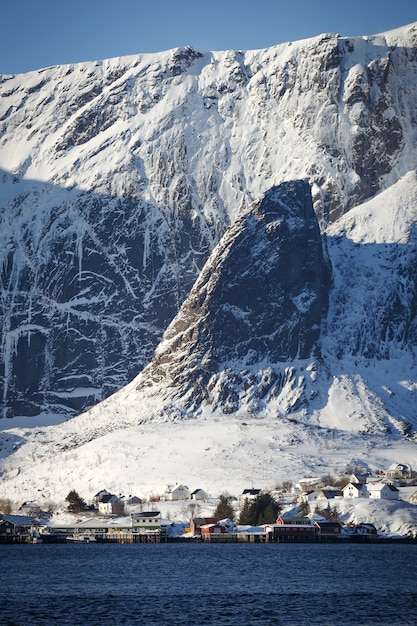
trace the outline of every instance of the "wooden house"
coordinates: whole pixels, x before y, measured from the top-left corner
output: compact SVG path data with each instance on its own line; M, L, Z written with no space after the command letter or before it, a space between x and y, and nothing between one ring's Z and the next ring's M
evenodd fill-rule
M408 479L412 477L412 471L411 466L405 463L393 463L389 468L386 473L387 478L398 479Z
M269 535L269 540L274 541L302 541L315 539L317 532L316 528L309 520L309 523L300 523L300 524L291 522L287 524L283 523L267 524L263 526L264 532L265 534Z
M348 483L343 489L343 498L355 498L366 497L370 496L367 490L367 485L363 483Z
M376 499L381 499L398 500L399 495L399 491L395 486L391 484L387 484L383 482L379 482L377 483L371 483L367 485L367 490L369 494L369 498Z
M322 521L318 521L313 524L317 530L317 536L321 539L334 539L340 537L342 531L342 527L340 523L336 522Z
M217 522L215 523L211 523L207 524L201 526L201 535L203 538L207 535L222 535L227 534L227 529L224 525Z
M41 527L45 526L33 517L20 515L0 515L0 542L21 538L29 537L38 534Z
M362 536L373 537L377 537L378 533L376 528L373 524L367 523L362 523L355 526L355 534Z
M190 533L194 536L201 536L201 527L208 524L214 524L218 522L218 518L212 517L195 517L190 520Z

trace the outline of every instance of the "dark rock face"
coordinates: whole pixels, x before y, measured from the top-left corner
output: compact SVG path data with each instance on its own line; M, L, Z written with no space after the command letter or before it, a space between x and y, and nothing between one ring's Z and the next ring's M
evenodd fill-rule
M328 299L329 273L323 254L321 236L312 203L309 185L301 180L285 183L268 191L260 201L254 204L232 224L206 264L198 280L177 316L166 332L162 347L158 349L150 366L143 373L141 386L166 378L192 406L209 397L219 372L228 371L229 385L232 377L235 386L250 385L250 378L240 371L255 364L277 364L320 357L320 330ZM226 406L230 406L230 393L223 391L218 400ZM267 384L268 389L278 381L275 374Z
M187 218L165 216L137 199L118 199L74 192L64 208L60 203L60 194L47 184L40 188L40 197L47 197L50 205L42 230L32 228L35 218L27 223L16 213L15 218L22 221L21 238L17 239L11 234L6 240L8 255L0 276L0 288L3 294L3 338L0 368L0 397L2 401L2 417L21 415L35 416L42 412L65 415L78 413L123 386L137 375L149 360L164 331L194 283L196 267L202 267L211 247ZM162 265L166 271L160 274Z

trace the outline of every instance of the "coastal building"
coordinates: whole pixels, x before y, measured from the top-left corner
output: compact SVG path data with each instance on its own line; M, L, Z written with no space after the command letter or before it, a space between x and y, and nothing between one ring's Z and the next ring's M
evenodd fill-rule
M194 536L201 536L201 527L208 524L214 524L218 522L218 518L214 517L195 517L190 520L190 533Z
M227 527L218 522L214 523L206 524L201 526L201 535L204 540L207 536L214 535L223 535L227 534Z
M318 521L313 524L317 530L317 536L321 539L334 539L339 538L342 532L342 528L341 524L337 522L322 521Z

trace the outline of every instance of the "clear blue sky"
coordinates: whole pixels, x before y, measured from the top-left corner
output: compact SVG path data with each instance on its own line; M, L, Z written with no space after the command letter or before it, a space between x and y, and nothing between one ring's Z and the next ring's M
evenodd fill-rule
M122 55L161 51L183 45L190 45L200 50L255 49L314 36L326 32L335 32L346 36L375 34L417 21L417 4L415 0L178 0L53 0L3 0L0 9L0 73L19 73L52 65L104 59Z

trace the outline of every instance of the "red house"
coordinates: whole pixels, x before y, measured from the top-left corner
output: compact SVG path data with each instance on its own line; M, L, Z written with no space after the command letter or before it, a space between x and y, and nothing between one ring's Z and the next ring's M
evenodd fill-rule
M312 525L277 524L271 524L267 525L264 525L264 532L269 535L271 541L293 541L312 540L316 538L317 529Z
M193 536L199 536L202 534L201 530L202 526L216 523L219 521L218 518L212 517L198 517L190 519L190 530Z
M209 535L215 535L226 534L227 530L225 526L221 524L217 523L210 523L201 526L201 534L203 537Z
M324 539L330 539L339 537L341 535L342 527L340 523L337 522L319 521L314 524L317 530L318 537Z

